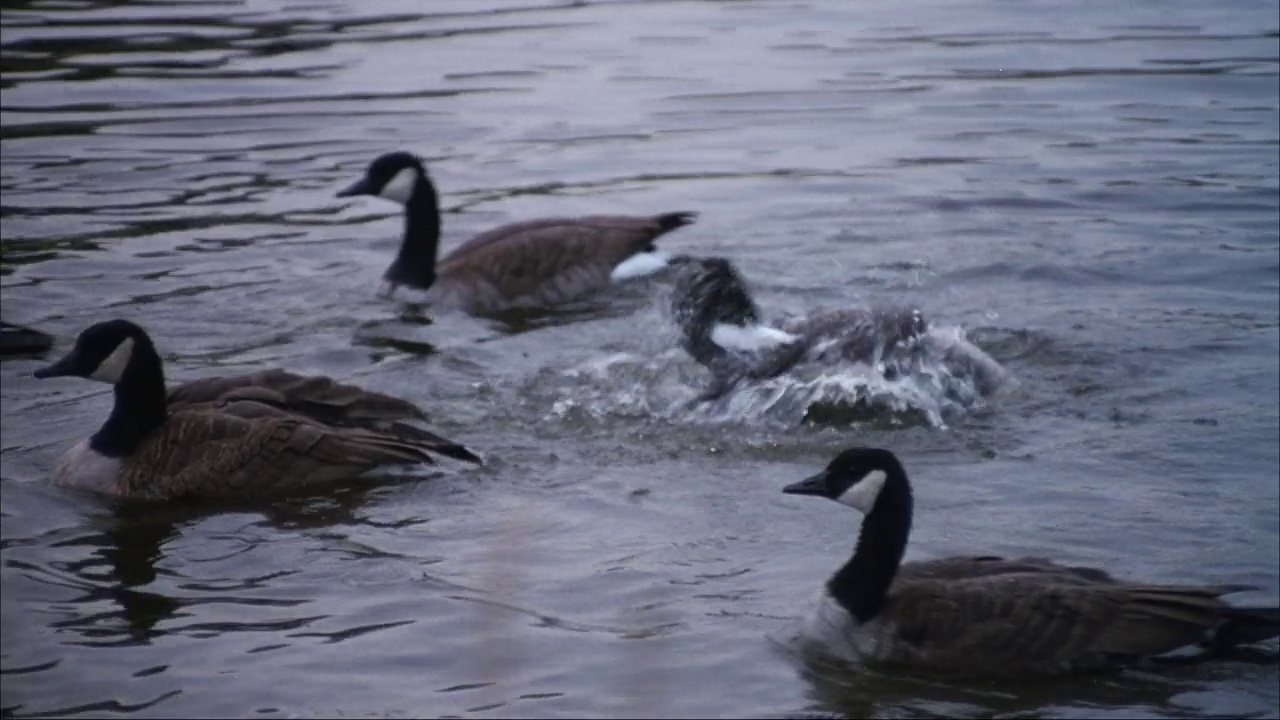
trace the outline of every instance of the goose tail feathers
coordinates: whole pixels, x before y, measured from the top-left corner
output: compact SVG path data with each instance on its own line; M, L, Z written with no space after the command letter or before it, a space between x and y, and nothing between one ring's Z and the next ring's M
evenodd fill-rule
M1225 622L1218 630L1214 643L1221 646L1234 646L1258 643L1280 635L1280 607L1231 607L1224 610Z
M677 228L694 223L699 213L692 211L683 211L659 215L657 218L658 224L663 232L668 232Z
M479 465L483 465L483 460L462 445L421 428L402 422L395 422L383 428L383 430L405 442L419 445L441 455L454 459L473 463Z

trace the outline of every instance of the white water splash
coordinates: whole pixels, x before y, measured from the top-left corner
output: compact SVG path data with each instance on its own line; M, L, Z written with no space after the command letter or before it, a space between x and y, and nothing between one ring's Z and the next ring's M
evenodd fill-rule
M660 417L675 422L717 423L741 422L791 427L806 423L841 425L866 423L891 426L918 425L946 428L948 419L970 413L985 406L987 397L1017 383L994 359L968 341L960 328L937 328L922 337L922 350L909 361L897 362L887 378L884 365L847 362L803 364L777 377L756 381L744 381L723 396L706 402L697 399L711 381L711 375L682 351L673 349L654 356L619 353L595 358L555 372L558 398L552 402L550 416L562 420L573 418L601 420L611 417Z

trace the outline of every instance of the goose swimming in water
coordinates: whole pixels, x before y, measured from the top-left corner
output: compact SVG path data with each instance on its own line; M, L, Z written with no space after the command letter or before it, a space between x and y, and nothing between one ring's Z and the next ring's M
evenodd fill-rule
M1064 674L1104 670L1198 646L1227 647L1256 643L1280 635L1280 607L1232 607L1219 598L1249 588L1242 586L1182 586L1139 583L1118 579L1099 569L1061 565L1043 558L957 557L902 564L913 515L912 488L898 458L886 449L853 447L841 453L819 474L785 487L784 493L825 497L857 509L865 515L852 557L828 580L809 634L840 656L950 673L1000 676Z
M405 227L398 255L386 272L383 294L389 297L402 285L426 292L424 300L437 307L454 308L473 314L488 314L514 308L545 307L563 303L600 291L615 282L656 272L666 265L667 255L656 248L655 241L664 234L695 221L695 212L676 212L651 216L610 215L545 218L502 225L471 238L437 261L441 222L437 191L421 160L406 152L391 152L374 159L361 179L338 193L338 197L372 195L404 205Z
M912 307L876 305L841 308L789 319L774 326L765 323L748 287L732 263L725 258L677 256L670 261L677 269L671 297L671 315L680 333L680 346L713 374L713 382L701 399L712 399L726 393L744 379L754 380L776 376L803 362L828 363L846 361L879 364L891 379L925 350L940 346L943 361L966 367L984 384L991 385L1004 373L995 360L967 342L946 341L933 337L921 310Z
M34 372L37 378L76 376L113 384L115 401L109 418L95 434L66 452L54 473L55 484L82 487L120 497L156 500L241 498L351 478L379 466L432 463L432 453L478 463L479 459L464 447L406 422L423 418L422 411L407 402L322 378L308 378L280 371L194 381L166 393L162 362L150 337L141 327L124 319L97 323L80 333L71 352L54 364Z

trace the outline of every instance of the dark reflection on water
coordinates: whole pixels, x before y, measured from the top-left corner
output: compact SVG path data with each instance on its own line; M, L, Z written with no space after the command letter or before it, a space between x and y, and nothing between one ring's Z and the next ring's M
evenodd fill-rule
M1276 663L1249 657L1028 686L958 684L831 664L781 644L851 543L857 517L783 497L779 490L853 441L889 445L908 459L920 506L908 553L921 558L969 552L1048 555L1154 581L1252 583L1260 588L1239 601L1275 604L1280 553L1280 310L1280 96L1275 5L1239 2L1084 5L1065 3L620 2L62 2L33 0L0 8L0 284L4 319L52 333L57 354L87 325L106 316L130 316L155 334L171 381L274 364L341 377L421 402L439 430L485 455L483 469L440 464L273 503L203 509L115 504L44 485L59 453L102 422L111 394L78 381L33 381L40 357L13 356L0 365L2 709L4 716L389 715L474 717L804 716L1273 717L1280 713ZM681 410L707 379L673 344L662 277L557 311L471 319L374 296L401 229L395 206L333 197L374 155L396 147L421 153L442 192L445 249L480 229L533 216L699 210L698 223L662 241L667 250L732 256L772 315L879 299L920 304L936 324L959 327L1019 377L1018 391L986 402L946 407L939 388L871 385L860 375L824 376L738 396L717 409ZM808 402L817 386L837 402Z
M1123 674L1049 680L965 682L865 668L854 669L817 651L806 649L800 653L805 679L810 683L813 712L837 710L843 717L879 717L907 712L914 717L1014 717L1056 715L1073 708L1090 707L1103 712L1120 707L1146 715L1187 715L1182 696L1192 687L1196 692L1227 693L1213 686L1225 677L1274 672L1275 655L1244 651L1218 658L1218 665L1164 663L1136 669Z
M290 609L305 604L299 600L254 600L236 597L240 591L250 591L293 571L282 570L229 583L183 582L178 588L201 593L197 598L180 599L142 589L157 583L156 563L164 558L164 546L176 539L182 530L214 512L235 512L237 507L162 507L145 503L119 502L93 524L99 532L55 543L57 547L79 548L92 554L76 561L56 564L50 570L85 592L68 605L96 608L115 606L119 609L105 612L99 609L52 623L50 627L77 633L83 638L75 643L91 647L146 644L164 633L156 629L157 624L178 617L191 617L190 608L207 603L245 603ZM281 530L329 527L336 524L356 522L355 512L370 490L366 487L345 487L319 497L294 496L254 512L262 516L261 524ZM307 625L312 617L267 624L256 629L290 630ZM232 632L257 626L229 624L201 629L210 632ZM12 566L38 574L42 569L16 560ZM253 512L249 505L241 511Z

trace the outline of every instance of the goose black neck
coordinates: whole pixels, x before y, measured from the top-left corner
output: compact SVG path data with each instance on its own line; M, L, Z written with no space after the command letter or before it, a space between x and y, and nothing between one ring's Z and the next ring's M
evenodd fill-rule
M871 511L864 518L853 556L828 582L828 590L837 601L861 623L871 620L882 610L886 596L902 561L911 527L913 502L910 486L902 468L894 462L894 467L885 467L886 480Z
M441 226L437 192L430 178L423 171L414 186L413 192L405 206L405 227L401 245L396 259L385 275L386 279L394 283L407 285L425 290L435 282L435 270Z
M742 326L759 322L759 311L745 284L728 262L718 258L701 261L696 268L688 270L678 282L672 296L673 314L682 334L682 346L699 363L708 366L726 356L726 351L712 340L711 336L717 323Z
M96 452L109 457L124 457L134 453L148 435L167 419L167 402L163 369L160 357L149 340L138 338L129 363L114 390L114 406L108 419L90 441L90 445Z

